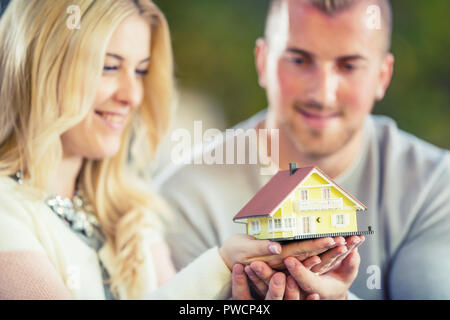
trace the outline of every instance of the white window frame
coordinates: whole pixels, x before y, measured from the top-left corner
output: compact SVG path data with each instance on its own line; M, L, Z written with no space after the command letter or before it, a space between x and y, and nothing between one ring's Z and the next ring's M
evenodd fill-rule
M296 226L296 218L294 217L286 217L284 218L283 219L283 226L285 231L291 231L295 230Z
M309 200L309 190L307 189L300 189L300 201L305 201Z
M284 227L283 223L284 218L269 218L268 221L268 232L280 232L284 231Z
M281 218L275 218L272 220L274 220L273 224L274 228L274 231L277 232L283 231L283 219Z
M340 213L336 214L333 214L331 217L331 222L332 226L339 228L343 228L348 226L350 222L349 219L349 214L345 213ZM342 219L343 223L338 223L338 218L339 220L342 216Z
M331 198L331 188L327 188L329 187L326 188L322 188L322 199L325 200L330 200Z
M297 232L300 234L314 234L316 233L315 216L300 216L302 217L298 217ZM310 228L309 232L305 232L305 227L304 229L305 223L305 221L308 221L308 228Z
M261 231L261 224L259 220L251 220L250 223L250 234L254 234L252 235L259 234Z

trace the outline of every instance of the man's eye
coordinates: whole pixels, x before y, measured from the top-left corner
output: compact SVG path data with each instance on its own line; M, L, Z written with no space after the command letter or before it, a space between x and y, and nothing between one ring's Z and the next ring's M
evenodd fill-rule
M356 70L356 66L351 64L346 63L342 65L342 68L347 71L352 71Z
M305 62L306 61L302 58L292 58L291 61L296 64L301 65L299 64L304 64Z

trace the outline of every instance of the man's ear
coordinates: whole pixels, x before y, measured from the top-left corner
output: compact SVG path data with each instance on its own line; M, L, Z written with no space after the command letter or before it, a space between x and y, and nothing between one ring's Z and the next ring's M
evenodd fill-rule
M388 87L389 87L393 75L394 65L394 58L393 54L389 53L384 57L384 59L382 63L380 75L380 79L376 93L376 99L377 101L381 101L384 97Z
M266 73L267 49L267 43L265 39L263 38L259 38L256 42L254 54L255 54L255 58L256 68L258 75L258 81L259 85L263 88L266 88Z

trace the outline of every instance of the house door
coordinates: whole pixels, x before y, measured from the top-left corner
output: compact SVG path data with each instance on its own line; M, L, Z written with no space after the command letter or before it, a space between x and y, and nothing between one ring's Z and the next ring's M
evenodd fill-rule
M315 217L311 216L306 216L304 217L300 217L299 222L297 225L297 230L298 234L314 234L316 233L315 226Z

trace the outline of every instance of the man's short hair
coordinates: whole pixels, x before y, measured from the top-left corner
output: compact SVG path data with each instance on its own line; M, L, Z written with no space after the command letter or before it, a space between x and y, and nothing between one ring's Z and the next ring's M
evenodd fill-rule
M324 13L329 15L333 15L350 8L362 0L296 0L299 1L303 1L312 5ZM389 0L372 0L376 2L380 9L382 23L386 28L386 46L385 48L387 53L390 50L392 29L392 8ZM287 0L272 0L269 9L267 17L265 35L266 39L270 39L270 32L273 27L277 23L275 18L281 9L283 4Z

